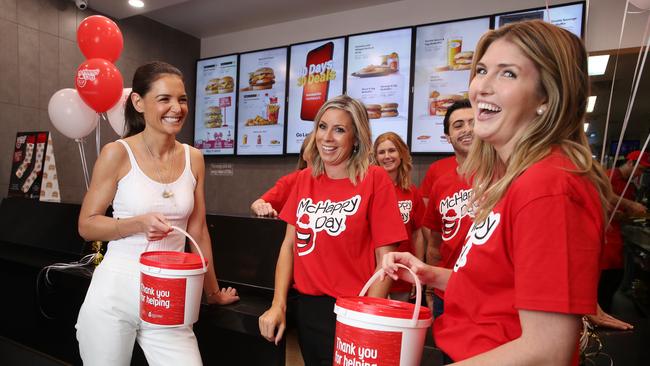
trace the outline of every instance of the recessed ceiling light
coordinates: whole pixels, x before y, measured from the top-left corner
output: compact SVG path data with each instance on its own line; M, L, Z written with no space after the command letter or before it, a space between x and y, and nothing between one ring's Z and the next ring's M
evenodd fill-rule
M583 124L583 128L585 133L587 132L589 127L589 123L588 122Z
M601 75L605 74L609 58L609 55L600 55L596 56L589 56L588 61L588 73L590 76L597 75Z
M595 105L597 97L598 96L589 96L588 99L587 109L587 113L589 113L593 112Z
M144 2L140 0L130 0L128 1L129 5L130 5L134 7L140 8L144 7Z

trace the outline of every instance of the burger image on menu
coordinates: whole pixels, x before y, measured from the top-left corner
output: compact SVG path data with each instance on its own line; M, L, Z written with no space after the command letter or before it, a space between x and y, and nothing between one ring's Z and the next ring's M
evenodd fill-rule
M223 116L221 112L221 108L217 106L209 106L204 114L204 126L207 128L217 128L222 126L223 122Z
M232 93L234 88L234 81L232 77L230 76L225 76L221 78L220 78L217 86L218 88L218 92L219 94L228 93Z
M445 116L448 108L456 102L463 99L465 95L457 94L441 94L436 91L432 91L430 95L429 108L429 114L433 116Z
M382 118L389 117L394 117L398 116L398 112L397 107L398 109L398 103L382 103L381 106L381 116Z
M451 66L455 70L469 70L471 67L474 52L472 51L464 51L466 52L461 52L456 54L454 57L454 65Z
M213 78L208 81L205 88L206 94L215 94L219 93L219 87L220 79L218 78Z
M258 69L253 72L249 73L249 87L241 89L245 91L252 90L258 90L271 89L275 81L275 77L273 69L268 67L263 67Z
M368 114L368 118L371 119L377 119L382 117L382 106L378 104L366 104L365 106Z

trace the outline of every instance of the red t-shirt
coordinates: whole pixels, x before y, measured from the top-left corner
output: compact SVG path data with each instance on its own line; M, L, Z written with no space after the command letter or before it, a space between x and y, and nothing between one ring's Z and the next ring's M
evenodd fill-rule
M409 252L415 254L412 244L412 234L421 227L425 209L424 203L415 185L412 185L408 190L404 190L398 186L394 184L399 209L406 231L408 238L400 243L396 251ZM391 288L390 292L407 292L411 290L412 284L403 280L399 280L394 282Z
M521 327L517 309L574 314L595 314L599 270L598 265L603 239L604 224L599 196L593 184L584 176L572 173L576 168L564 154L556 148L551 155L534 164L515 180L484 222L473 225L447 285L444 314L435 321L434 332L437 345L456 362L490 350L521 336Z
M441 258L437 266L451 269L459 255L467 234L472 224L473 212L469 206L472 190L468 182L455 171L452 173L443 175L433 184L423 224L434 232L441 234L442 241L439 249ZM434 292L440 297L444 297L444 292L435 288Z
M293 189L280 215L281 219L294 226L296 231L293 270L294 287L301 293L309 295L328 295L333 297L356 296L373 273L376 267L375 258L375 249L382 246L398 243L408 238L398 209L393 183L383 168L371 166L363 180L354 185L347 179L330 179L325 173L313 178L311 168L305 169L299 173Z
M601 259L601 269L614 269L623 268L623 242L619 220L613 219L606 232L606 240ZM619 169L615 168L610 180L612 185L613 191L616 195L621 195L625 187L627 180L623 178ZM636 187L631 183L623 197L627 199L634 200L636 193ZM612 171L608 169L607 173L608 177Z
M300 170L297 170L280 178L272 188L271 188L261 196L261 199L271 204L272 207L279 213L282 209L287 200L295 182L297 177Z
M429 167L426 173L424 178L421 183L419 188L421 197L428 198L430 194L432 186L438 178L451 172L456 172L458 165L455 155L449 157L438 160L432 163Z

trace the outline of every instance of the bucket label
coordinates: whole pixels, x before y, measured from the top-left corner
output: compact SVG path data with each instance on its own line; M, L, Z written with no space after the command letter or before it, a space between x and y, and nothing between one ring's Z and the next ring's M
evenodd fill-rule
M186 289L186 278L164 278L152 276L141 273L140 314L141 319L149 323L161 325L180 325L184 324Z
M336 327L334 357L334 361L333 365L350 366L399 366L401 354L402 332L374 330L358 328L337 322Z

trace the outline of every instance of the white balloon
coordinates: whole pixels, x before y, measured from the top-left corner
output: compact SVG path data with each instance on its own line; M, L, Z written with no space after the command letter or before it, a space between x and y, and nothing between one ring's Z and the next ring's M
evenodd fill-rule
M132 88L124 88L121 97L115 105L110 109L106 112L108 119L109 123L118 136L123 137L125 130L125 120L124 115L126 99L128 98L131 92Z
M51 122L57 130L67 137L73 139L83 138L90 134L96 128L98 121L98 116L96 112L83 102L78 94L76 89L68 88L57 91L50 99L48 105L48 112Z
M650 9L650 0L629 0L630 4L631 3L638 8L643 10L647 10Z

